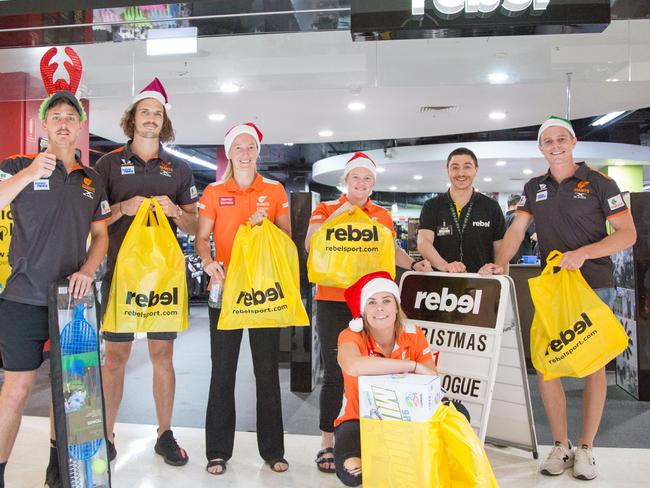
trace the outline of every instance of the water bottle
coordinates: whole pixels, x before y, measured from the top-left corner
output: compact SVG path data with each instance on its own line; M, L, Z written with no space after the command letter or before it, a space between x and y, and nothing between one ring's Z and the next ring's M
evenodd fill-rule
M212 285L209 292L208 305L211 308L220 309L222 308L223 288L223 283L221 282L215 281ZM219 262L219 266L223 267L223 263Z

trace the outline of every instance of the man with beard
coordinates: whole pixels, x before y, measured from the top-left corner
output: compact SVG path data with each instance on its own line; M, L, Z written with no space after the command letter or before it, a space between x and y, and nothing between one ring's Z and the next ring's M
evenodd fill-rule
M191 169L187 163L169 154L161 144L174 140L174 131L167 113L169 106L166 91L156 77L149 85L136 96L122 117L121 126L129 141L126 145L102 157L95 166L105 181L113 215L109 222L109 244L107 270L103 283L103 305L105 310L118 252L127 232L144 198L156 198L175 233L177 227L189 234L195 234L198 220L196 205L198 195ZM188 455L177 443L170 428L175 391L175 373L173 365L173 347L177 332L147 333L149 354L153 365L153 391L158 423L158 439L153 449L170 465L181 466L188 462ZM113 333L104 331L105 349L105 363L102 371L107 423L109 457L111 461L117 456L113 431L123 394L125 368L131 351L134 333Z

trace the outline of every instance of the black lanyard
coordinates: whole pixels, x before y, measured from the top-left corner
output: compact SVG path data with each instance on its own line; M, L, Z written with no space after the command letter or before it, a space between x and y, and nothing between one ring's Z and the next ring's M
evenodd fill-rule
M463 220L462 225L461 224L458 217L458 213L454 203L449 194L450 205L450 209L452 216L452 220L457 231L459 235L460 247L460 261L463 262L463 234L468 224L474 201L472 197Z

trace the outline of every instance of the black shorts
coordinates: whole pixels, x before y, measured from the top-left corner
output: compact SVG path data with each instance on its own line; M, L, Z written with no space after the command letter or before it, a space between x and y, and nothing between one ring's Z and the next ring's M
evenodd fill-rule
M105 331L102 331L102 336L104 340L111 342L132 342L134 339L134 333L117 333ZM147 338L151 340L174 340L178 337L178 332L151 332L147 334ZM103 280L102 282L101 295L101 310L102 318L105 313L107 305L110 288L110 282Z
M45 342L49 339L48 306L29 305L0 298L0 350L4 369L8 371L30 371L38 369L43 361L43 349Z

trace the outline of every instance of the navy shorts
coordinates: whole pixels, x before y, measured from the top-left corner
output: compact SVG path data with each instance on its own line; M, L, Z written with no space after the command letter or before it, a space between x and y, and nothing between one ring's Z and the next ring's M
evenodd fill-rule
M48 313L48 307L20 303L0 298L0 350L4 369L8 371L30 371L38 369L43 361L43 348L45 343L49 338Z

